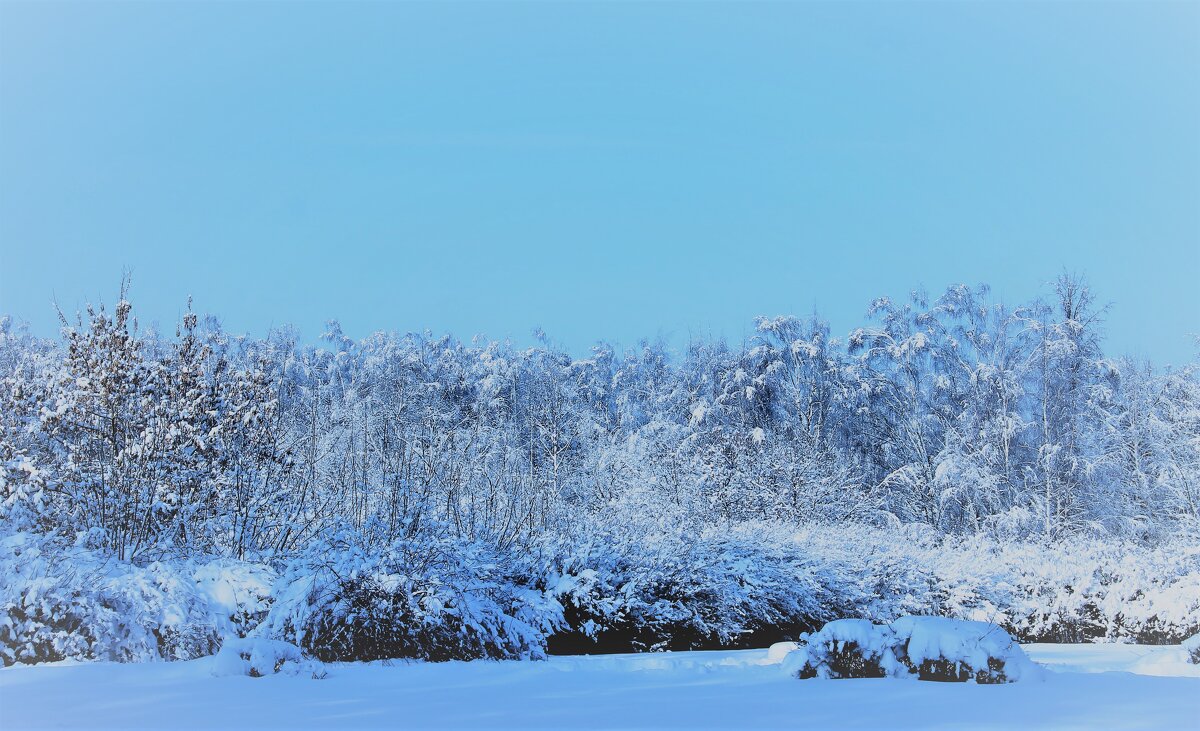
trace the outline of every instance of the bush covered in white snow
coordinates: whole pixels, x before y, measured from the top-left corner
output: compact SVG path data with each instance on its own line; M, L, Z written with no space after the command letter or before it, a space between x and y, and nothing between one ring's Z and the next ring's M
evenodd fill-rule
M261 677L274 674L297 675L308 675L316 679L324 677L325 673L319 662L306 658L298 647L286 642L261 638L229 638L224 643L214 659L213 674L220 676L238 676Z
M923 680L988 683L1002 683L1037 677L1040 672L1010 636L1001 628L992 624L936 617L917 617L907 616L886 625L876 625L866 620L846 619L830 622L785 657L783 671L801 678L859 678L914 677Z
M583 520L575 531L516 550L452 537L451 531L435 525L395 542L332 531L290 562L282 582L268 565L227 559L154 562L142 565L119 561L101 551L24 531L0 540L0 655L5 663L94 658L126 661L189 658L215 652L224 637L246 636L267 616L262 635L295 643L323 659L390 657L535 657L541 654L762 646L793 638L842 616L885 624L907 614L934 615L995 623L1022 641L1126 640L1175 644L1200 630L1200 548L1186 540L1149 547L1083 539L1024 545L982 539L949 539L907 528L889 529L850 525L794 527L776 523L741 523L720 530L690 531L684 526L656 526L629 532Z
M906 615L936 615L998 624L1021 641L1075 642L1093 640L1175 643L1200 629L1200 548L1186 539L1149 548L1129 544L1078 539L1046 544L1015 544L982 538L953 539L911 528L885 529L852 525L792 527L767 523L742 523L719 530L696 532L663 528L621 532L612 529L564 542L551 550L553 566L545 570L548 585L564 605L567 627L551 637L550 652L603 652L757 646L796 637L838 617L856 617L884 624Z
M105 553L28 533L18 533L0 539L0 656L4 664L45 662L69 658L131 661L189 659L215 653L224 637L244 634L263 616L273 575L267 567L226 560L211 563L155 562L140 566L114 560Z
M1200 632L1186 639L1181 645L1187 654L1188 661L1194 664L1200 664Z
M1175 643L1200 629L1200 544L1186 538L1151 548L1120 542L1077 539L1048 544L1003 543L975 538L947 542L929 551L924 560L937 574L938 601L931 613L999 623L1023 641L1071 642L1117 640L1154 644Z
M568 626L551 638L551 652L598 652L694 649L761 645L804 630L821 614L825 593L815 573L812 559L777 526L755 525L692 533L604 532L560 546L549 587L564 605Z
M291 641L323 661L410 658L433 660L488 658L536 658L544 655L545 636L561 622L561 607L543 592L516 584L503 574L497 554L482 544L435 535L421 535L372 546L362 533L345 528L329 532L291 563L280 582L274 604L258 631L260 635Z
M1126 542L1077 538L1048 543L1009 542L980 536L956 538L908 527L895 530L845 525L803 527L792 536L814 564L822 591L822 622L839 617L857 617L885 623L907 614L934 615L997 623L1022 641L1069 642L1100 640L1162 644L1178 642L1200 629L1200 544L1187 536L1149 548Z

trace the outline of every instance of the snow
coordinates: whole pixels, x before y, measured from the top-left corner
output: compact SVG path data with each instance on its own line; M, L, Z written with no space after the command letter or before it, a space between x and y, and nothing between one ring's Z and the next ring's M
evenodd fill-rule
M207 599L210 606L223 612L225 616L234 616L241 612L265 612L268 608L273 584L276 578L265 566L218 560L200 567L195 572L193 577L199 589Z
M782 662L787 655L800 647L800 643L793 641L785 641L772 644L767 651L767 655L764 662L771 663L775 663Z
M1031 644L1023 646L1029 656L1039 664L1057 672L1098 673L1120 671L1136 673L1142 675L1190 677L1200 679L1200 667L1187 662L1185 649L1179 646L1152 646L1132 644L1100 643L1096 644Z
M797 681L782 673L770 650L695 652L597 656L553 657L546 661L384 662L327 665L328 677L317 681L304 676L214 677L215 658L169 663L61 663L0 669L0 728L142 729L359 728L567 728L1016 729L1191 729L1200 719L1200 668L1183 663L1180 646L1090 645L1025 645L1030 658L1047 666L1044 682L985 685L883 679Z

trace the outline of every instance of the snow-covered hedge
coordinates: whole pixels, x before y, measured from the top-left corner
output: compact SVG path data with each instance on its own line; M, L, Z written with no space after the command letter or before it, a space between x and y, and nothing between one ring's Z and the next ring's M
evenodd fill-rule
M322 659L532 657L544 654L757 647L795 638L837 618L857 618L884 625L906 615L938 616L995 623L1021 641L1129 641L1172 645L1200 631L1200 542L1186 536L1154 547L1079 538L1051 544L1016 544L980 537L948 538L913 527L882 529L851 524L796 526L750 522L700 531L669 523L626 531L584 519L567 535L552 534L518 550L450 537L453 532L435 525L396 543L343 531L328 532L288 563L281 581L267 565L224 559L165 560L141 565L121 562L87 544L22 532L0 537L0 658L5 664L77 658L128 661L190 658L216 652L224 638L257 634L297 644Z
M550 652L607 652L760 646L812 627L813 618L820 616L824 593L808 556L782 532L738 527L726 530L695 533L606 533L576 540L559 547L547 584L563 605L568 625L551 639Z
M562 622L561 606L543 592L516 584L502 573L497 554L482 544L429 534L368 547L362 534L341 528L321 538L289 565L277 588L276 600L257 634L292 642L323 661L417 658L431 660L487 658L542 658L547 634Z
M1172 644L1200 630L1200 543L1186 538L1151 549L1122 542L1077 539L1049 545L1000 543L977 538L947 543L939 550L931 550L925 560L937 573L938 600L932 613L999 623L1023 641L1074 642L1102 640L1118 640L1154 644Z
M885 623L908 614L934 615L997 623L1022 642L1132 641L1151 644L1174 644L1200 630L1200 541L1188 536L1150 548L1120 541L1075 538L1049 544L1005 542L981 536L966 538L944 537L912 526L895 530L843 525L803 527L792 536L816 564L824 599L822 620L853 616Z
M4 664L45 662L69 658L132 661L189 659L217 652L223 637L244 634L264 615L273 576L268 567L225 560L211 563L181 563L153 562L144 567L116 561L103 553L28 533L18 533L0 539L0 657Z
M1175 643L1200 629L1200 546L1185 540L1151 549L1131 544L1078 539L1047 545L1018 545L982 538L950 539L915 528L883 529L848 524L794 528L767 523L745 523L717 531L613 531L577 537L547 550L554 557L548 569L529 568L530 575L543 571L546 584L564 604L567 627L551 638L550 652L605 652L759 646L797 637L837 618L852 617L885 624L905 615L932 615L996 623L1022 641L1129 640L1152 644Z
M876 625L866 620L846 619L830 622L784 658L783 671L801 678L858 678L913 677L924 680L989 683L1002 683L1038 677L1039 671L1010 636L1001 628L992 624L936 617L914 617L903 617L888 625Z

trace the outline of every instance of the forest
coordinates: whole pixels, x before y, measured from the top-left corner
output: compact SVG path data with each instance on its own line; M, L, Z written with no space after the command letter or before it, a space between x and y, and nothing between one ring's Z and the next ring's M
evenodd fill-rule
M140 326L125 283L115 304L61 315L61 336L42 338L8 318L0 319L0 649L4 665L73 658L136 661L212 655L228 636L286 639L321 660L393 658L538 658L551 654L763 646L846 616L886 622L909 613L994 621L1022 640L1176 642L1200 630L1200 361L1167 370L1102 352L1105 308L1081 278L1063 274L1038 301L1006 307L982 285L870 302L864 325L841 337L817 317L759 318L745 343L695 339L679 351L654 340L621 350L599 342L581 359L539 333L536 347L417 333L348 338L334 321L315 345L285 327L255 338L227 333L217 318L188 310L170 333Z

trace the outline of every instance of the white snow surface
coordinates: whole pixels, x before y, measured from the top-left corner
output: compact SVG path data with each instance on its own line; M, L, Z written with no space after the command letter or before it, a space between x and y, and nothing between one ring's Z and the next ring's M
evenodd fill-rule
M777 651L757 650L570 657L552 657L546 661L413 662L329 664L325 680L279 674L261 678L214 676L215 659L131 664L69 662L0 669L0 728L155 729L364 729L368 728L705 729L1194 729L1200 727L1200 667L1186 663L1181 646L1095 645L1024 645L1030 658L1048 668L1042 681L989 685L886 679L797 681L780 671Z

